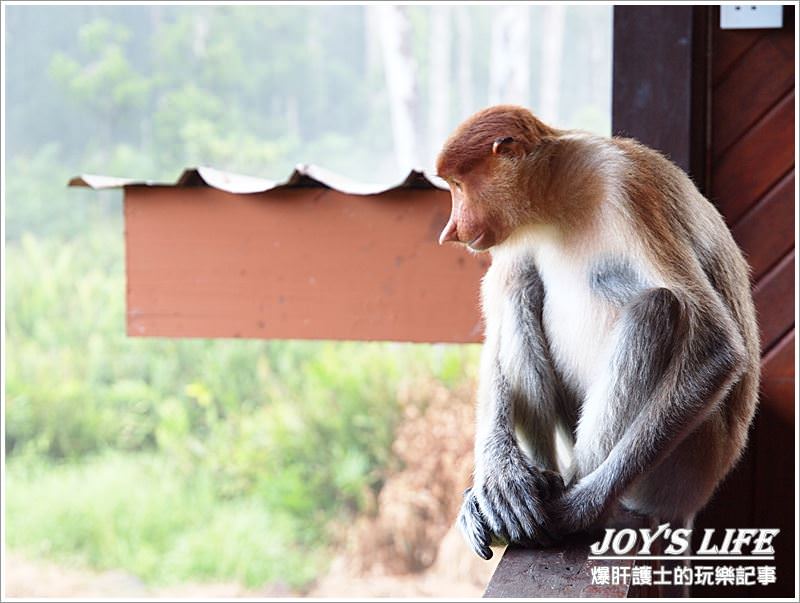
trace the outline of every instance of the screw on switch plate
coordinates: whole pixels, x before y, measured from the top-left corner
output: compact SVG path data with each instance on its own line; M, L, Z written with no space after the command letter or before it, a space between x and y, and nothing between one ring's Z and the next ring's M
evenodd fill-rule
M783 5L722 5L720 11L720 27L723 29L747 29L770 28L781 28L783 25Z

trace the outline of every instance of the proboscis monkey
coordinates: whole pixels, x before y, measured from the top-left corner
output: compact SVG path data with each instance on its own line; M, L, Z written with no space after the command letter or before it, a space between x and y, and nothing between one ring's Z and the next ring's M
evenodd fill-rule
M439 239L463 243L473 250L491 252L492 263L481 285L485 338L481 362L473 487L466 492L458 523L475 552L489 559L492 540L542 543L595 524L615 503L658 519L688 526L741 455L756 405L759 375L759 341L746 263L718 212L700 193L685 173L663 156L631 139L611 138L548 127L521 106L495 106L476 113L455 130L438 157L437 171L452 187L452 214ZM573 448L563 482L556 456L556 431Z

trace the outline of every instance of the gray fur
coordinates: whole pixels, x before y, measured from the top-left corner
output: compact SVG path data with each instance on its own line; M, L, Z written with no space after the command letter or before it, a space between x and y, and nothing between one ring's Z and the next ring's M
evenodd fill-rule
M577 406L555 373L542 327L543 285L533 262L525 262L515 274L513 305L523 332L525 363L530 368L521 387L513 388L498 361L494 366L489 419L493 425L486 439L476 443L478 454L487 459L495 459L490 472L466 491L459 518L458 525L475 552L486 560L492 556L487 535L495 535L495 542L520 542L547 544L554 542L553 519L548 508L563 492L564 482L557 470L553 425L558 421L567 425L570 433L576 419ZM517 439L517 431L524 440L529 457L523 452Z
M690 305L665 288L650 289L633 296L624 306L622 318L622 339L613 365L616 376L608 407L615 417L605 433L596 433L592 442L576 442L575 457L581 456L581 447L588 446L604 460L595 466L585 467L575 484L564 493L562 478L550 470L552 438L542 434L560 424L571 431L578 408L553 366L542 324L541 305L545 291L534 267L528 266L518 272L513 293L531 369L525 392L514 392L498 363L495 368L493 430L482 451L486 458L498 459L490 474L466 494L458 524L475 551L484 558L491 556L491 535L502 541L547 544L565 533L587 528L604 516L610 505L636 478L660 461L676 443L721 401L718 393L728 387L743 365L741 343L719 326L719 315ZM611 278L594 278L620 299L620 293L631 294L629 273L615 269ZM511 426L515 423L534 442L534 465L520 451Z
M590 286L593 292L618 306L623 306L627 303L638 293L645 288L645 284L629 262L622 258L607 257L598 261L592 269L590 275Z
M524 391L516 397L516 423L533 455L533 461L544 468L557 471L553 425L558 424L568 435L573 436L574 427L577 423L578 403L574 393L569 390L554 367L542 322L542 315L545 293L543 283L534 263L530 261L521 263L517 270L515 286L512 297L519 327L525 344L525 364L531 368L529 379Z
M741 372L744 355L741 343L717 324L724 312L717 316L681 301L674 293L666 289L653 289L635 299L626 309L624 318L625 330L614 365L616 380L609 406L616 414L609 430L590 443L576 442L576 457L581 446L602 447L596 453L606 460L592 468L560 502L559 512L564 530L572 531L588 527L600 517L611 501L617 497L638 477L657 464L723 400L725 391Z
M480 444L482 457L496 460L486 478L478 482L466 492L458 524L476 553L487 559L492 556L485 539L489 532L502 542L525 542L543 544L551 543L554 539L550 528L552 521L547 509L549 501L554 500L563 490L563 480L559 474L533 464L519 448L513 428L514 422L514 393L498 364L495 370L495 381L493 385L492 422L493 428L486 439Z

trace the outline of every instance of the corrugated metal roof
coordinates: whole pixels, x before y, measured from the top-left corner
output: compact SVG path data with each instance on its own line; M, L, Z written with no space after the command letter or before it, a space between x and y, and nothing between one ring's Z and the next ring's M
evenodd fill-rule
M122 188L133 186L184 187L207 186L228 192L241 194L256 193L282 188L298 188L311 187L328 188L353 195L372 195L400 189L435 189L449 190L446 182L438 177L419 170L411 170L403 181L393 186L370 184L357 182L314 165L299 164L287 178L281 182L223 171L208 167L186 168L175 183L169 183L86 174L72 178L69 182L69 186L80 187L88 187L96 190Z

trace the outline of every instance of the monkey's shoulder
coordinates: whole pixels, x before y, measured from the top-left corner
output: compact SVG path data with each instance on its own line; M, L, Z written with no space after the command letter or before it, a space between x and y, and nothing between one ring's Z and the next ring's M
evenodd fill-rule
M635 296L651 286L649 279L637 265L629 259L624 257L611 255L597 258L590 266L587 272L589 288L596 296L617 306L624 306Z

